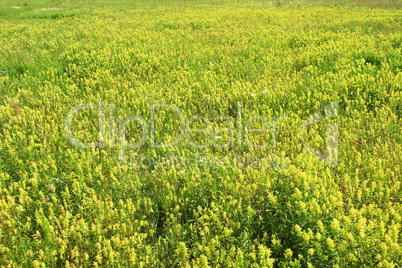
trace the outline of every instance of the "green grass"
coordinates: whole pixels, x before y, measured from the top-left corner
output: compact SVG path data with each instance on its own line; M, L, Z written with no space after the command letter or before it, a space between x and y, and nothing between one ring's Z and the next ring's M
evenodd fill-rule
M22 0L12 1L2 0L0 3L0 17L9 16L10 16L26 12L32 10L37 9L41 9L39 8L50 6L58 2L57 0L49 1L38 1Z

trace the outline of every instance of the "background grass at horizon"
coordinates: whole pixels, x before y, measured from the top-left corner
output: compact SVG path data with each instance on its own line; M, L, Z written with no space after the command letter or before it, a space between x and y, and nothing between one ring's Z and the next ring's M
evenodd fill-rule
M312 5L325 5L327 4L332 5L337 4L353 6L353 5L357 5L373 7L392 8L400 9L402 6L401 0L324 0L299 1L291 0L205 0L150 0L152 1L137 0L133 1L129 0L120 1L122 0L83 0L77 1L55 0L40 1L34 0L19 0L15 1L5 0L0 0L0 17L17 15L24 13L30 14L32 12L34 13L41 10L53 9L60 10L65 9L86 11L96 9L108 9L123 10L148 7L154 7L164 5L182 5L186 6L203 5L233 5L253 5L274 6L278 7L285 6L302 6L307 4Z

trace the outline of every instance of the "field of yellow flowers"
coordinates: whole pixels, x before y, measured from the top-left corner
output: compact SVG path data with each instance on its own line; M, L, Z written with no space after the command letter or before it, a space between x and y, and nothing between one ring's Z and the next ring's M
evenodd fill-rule
M402 18L400 1L370 4L289 0L264 1L228 0L181 1L78 0L64 1L0 0L0 267L398 267L402 262Z

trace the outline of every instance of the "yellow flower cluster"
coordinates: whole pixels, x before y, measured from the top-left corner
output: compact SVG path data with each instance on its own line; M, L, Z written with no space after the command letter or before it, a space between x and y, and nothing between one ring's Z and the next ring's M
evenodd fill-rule
M298 1L175 1L111 1L56 1L52 7L45 7L43 1L27 1L28 5L0 7L0 236L0 267L364 267L398 267L402 259L401 227L402 223L402 31L400 11L395 9ZM337 112L323 107L337 103ZM338 161L328 162L329 156L335 155Z

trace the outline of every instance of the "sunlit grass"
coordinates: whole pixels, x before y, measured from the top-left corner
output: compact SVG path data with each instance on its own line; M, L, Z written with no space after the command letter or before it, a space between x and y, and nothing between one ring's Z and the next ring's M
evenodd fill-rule
M402 146L402 28L400 11L387 5L302 1L81 1L72 0L51 2L1 2L0 62L0 265L15 267L370 267L396 267L402 260L400 229L402 222L401 154ZM339 132L336 164L322 155L335 136L334 125ZM167 148L157 148L160 144L172 142L179 137L180 141ZM84 148L75 141L88 144L98 141L92 148ZM321 116L321 121L315 121L312 115Z

